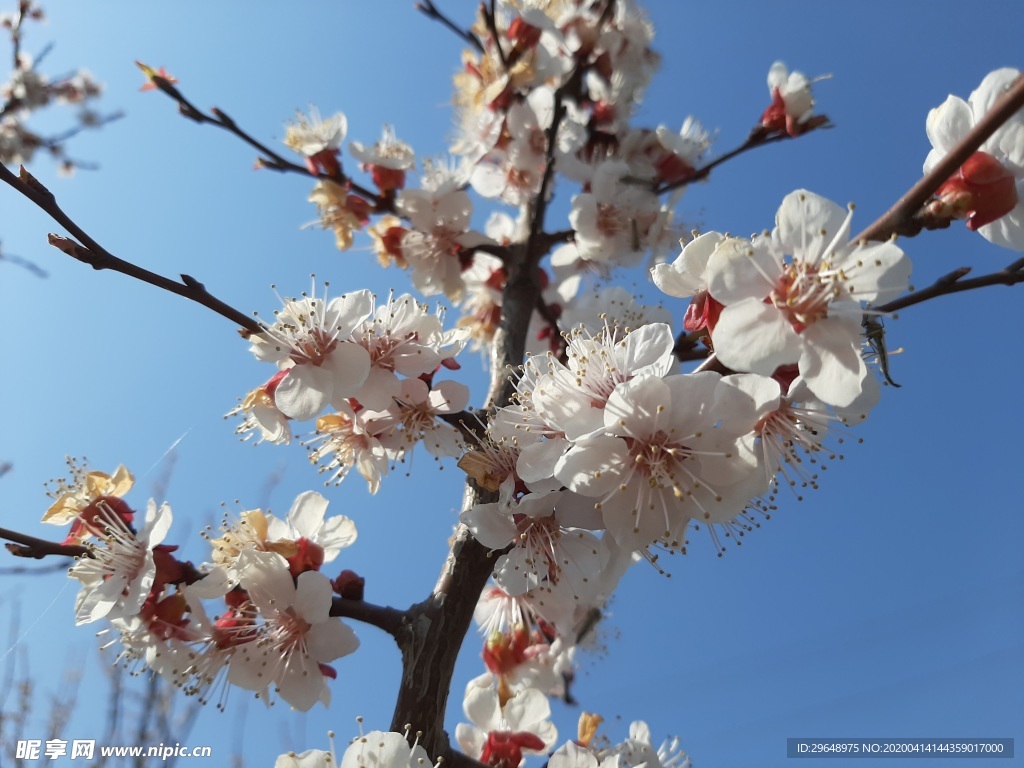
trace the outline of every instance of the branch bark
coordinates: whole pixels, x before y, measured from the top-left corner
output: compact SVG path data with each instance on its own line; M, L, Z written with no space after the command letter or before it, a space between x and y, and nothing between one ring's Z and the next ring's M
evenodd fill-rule
M1014 114L1024 106L1024 76L1021 76L993 107L929 173L922 178L885 213L852 240L854 241L885 240L896 234L916 234L921 228L914 223L914 217L940 186L1001 126Z
M97 270L110 269L203 305L252 333L259 333L264 329L253 317L246 315L210 294L202 283L182 273L180 283L112 255L79 226L59 207L53 194L35 179L23 166L20 170L20 176L16 176L5 166L0 163L0 179L32 202L73 235L79 242L54 234L48 236L49 243L71 257L88 265Z

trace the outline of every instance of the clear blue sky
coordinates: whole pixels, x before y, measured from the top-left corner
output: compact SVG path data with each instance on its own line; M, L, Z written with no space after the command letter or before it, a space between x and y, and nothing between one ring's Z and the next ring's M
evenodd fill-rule
M628 575L601 630L605 651L584 657L575 693L585 709L603 714L610 738L623 738L631 719L646 719L656 738L678 733L699 767L784 766L787 736L1015 737L1024 752L1024 520L1020 498L1024 287L989 289L916 306L888 325L896 381L840 461L829 466L821 489L800 503L786 499L773 519L722 559L697 535L687 556L669 559L670 579L640 566ZM126 119L70 143L71 156L101 163L102 169L62 181L44 157L32 167L72 216L113 253L165 274L189 273L235 307L268 315L276 306L271 282L290 294L306 288L311 271L340 289L405 290L405 274L380 271L368 250L337 253L330 233L298 228L315 217L304 178L252 171L253 152L226 134L182 120L162 94L141 94L134 59L169 68L198 107L218 106L272 145L297 106L347 112L350 139L373 142L386 121L424 157L443 152L450 129L450 75L459 65L460 42L402 2L47 3L51 22L28 33L26 51L56 43L45 68L54 74L85 66L107 85L104 107L126 111ZM166 494L177 517L170 536L198 561L206 555L197 529L220 518L220 504L285 512L298 491L321 487L301 448L239 445L221 416L266 375L227 320L120 275L95 273L46 247L45 234L58 228L6 188L0 191L0 237L7 252L33 259L51 273L46 281L0 262L0 298L7 310L0 457L16 465L0 482L0 525L44 536L42 482L61 473L64 454L87 455L98 470L125 463L136 473L138 507L168 470L166 451L181 437ZM817 86L818 106L837 127L737 159L685 194L679 211L696 226L744 234L770 227L781 197L800 186L858 207L854 225L867 225L917 179L926 153L925 115L951 92L966 98L986 73L1000 66L1021 66L1024 5L1007 0L968 14L961 3L686 3L649 3L663 65L636 124L677 126L690 113L717 130L719 151L738 145L768 103L766 72L776 58L811 75L833 75ZM360 540L337 561L367 577L367 599L402 607L424 598L435 581L460 501L461 471L416 455L411 478L394 472L374 498L355 475L329 494L333 509L356 519ZM279 752L322 745L328 727L347 740L360 713L369 728L387 728L400 664L389 637L357 624L364 648L339 663L332 708L302 715L277 704L269 714L243 690L231 693L226 714L207 709L186 741L214 745L215 766L241 745L250 766L270 765ZM52 577L2 577L0 606L20 604L22 636L43 705L70 660L87 667L76 715L64 738L101 738L105 688L90 627L73 627L74 585ZM989 272L1015 257L958 227L905 241L918 287L961 265ZM477 640L469 639L458 670L448 722L459 722L462 685L480 671ZM483 401L482 363L467 354L462 363L476 403ZM555 705L562 740L573 735L578 711ZM439 3L467 23L473 3ZM44 737L38 721L23 736Z

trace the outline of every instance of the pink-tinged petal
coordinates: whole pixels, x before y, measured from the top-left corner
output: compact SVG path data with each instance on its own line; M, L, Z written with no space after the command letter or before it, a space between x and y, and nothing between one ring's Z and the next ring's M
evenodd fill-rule
M677 297L686 297L691 296L703 288L703 273L693 276L676 267L679 259L672 264L659 264L652 268L651 273L655 285L663 292L670 296Z
M708 293L721 304L730 305L747 299L762 300L770 294L781 273L781 267L765 242L754 243L738 238L727 238L719 244L708 263L707 274Z
M620 363L620 370L629 371L635 376L651 375L661 377L670 371L675 362L672 352L675 342L671 329L666 323L651 323L631 332L623 340L623 344L615 346L615 357Z
M779 310L773 306L754 299L748 299L739 303L728 306L723 310L713 334L714 349L718 357L727 367L739 372L751 372L769 376L780 366L798 361L802 344L798 335Z
M145 526L142 535L149 548L161 544L164 540L172 523L173 518L170 506L165 502L158 507L153 499L148 502Z
M554 514L555 506L561 496L561 491L557 490L529 493L523 496L513 511L518 514L522 514L532 519L541 519L550 517Z
M463 752L474 760L478 760L482 754L486 741L486 734L482 732L479 728L463 723L459 723L456 727L455 736Z
M356 343L340 343L324 363L323 370L328 371L331 378L331 387L328 391L333 399L352 396L362 387L370 371L370 356L366 349Z
M779 408L781 400L781 386L775 379L757 374L737 374L724 377L717 392L715 410L731 419L733 414L742 413L746 417L752 418L751 426L763 417Z
M191 604L195 604L189 597L195 595L196 601L203 600L211 600L221 598L234 586L226 570L220 566L214 566L204 577L186 587L186 598Z
M524 482L529 483L539 482L552 477L555 465L569 447L569 442L563 438L556 438L535 443L522 448L516 464L516 472Z
M320 367L308 365L301 365L291 368L286 376L280 381L274 395L275 405L285 416L300 421L305 421L313 418L325 408L330 400L330 394L333 388L331 373Z
M709 430L726 415L715 407L718 401L717 394L721 379L718 373L707 371L690 374L682 374L666 377L664 382L670 394L671 402L677 406L669 410L667 417L660 424L660 428L665 429L671 436L682 437Z
M432 409L438 412L445 413L464 410L468 404L470 396L469 387L462 383L450 380L444 380L434 384L434 388L430 392L428 400Z
M981 227L977 230L984 238L996 245L1016 251L1024 251L1024 178L1017 182L1018 203L1015 208L1005 215L990 224Z
M471 686L467 688L463 704L464 713L476 726L485 731L498 730L501 725L501 710L497 693L489 688L483 688L476 686Z
M793 254L798 260L808 263L816 263L847 223L850 211L821 196L807 190L796 190L785 197L777 213L777 237L785 252Z
M501 556L496 563L493 573L493 577L497 585L510 596L520 596L541 583L541 576L537 571L537 564L529 563L529 554L525 547L515 546L506 554Z
M723 234L711 231L700 235L684 246L676 263L681 261L683 269L693 275L702 274L706 269L715 250L725 238Z
M1024 112L1018 112L1016 117L1011 121L1004 124L988 142L994 155L1000 156L1005 166L1019 178L1024 174Z
M517 529L511 518L499 503L487 503L475 505L460 515L460 521L468 527L476 539L484 546L494 550L500 550L512 543L517 534Z
M439 222L447 229L455 231L464 231L468 229L473 208L471 199L466 192L459 190L446 195L438 201L435 207L435 213Z
M565 530L560 540L559 554L561 558L557 564L560 569L560 582L565 581L576 596L588 597L593 595L599 584L599 577L607 559L607 551L601 548L600 541L596 536L589 532L577 530Z
M488 162L487 157L475 166L470 178L470 183L475 191L482 197L492 199L499 197L505 190L508 184L508 176L504 168L494 162Z
M842 284L843 293L853 300L881 304L895 298L907 290L912 267L910 260L895 243L888 241L855 248L842 262L834 265L847 273L847 279Z
M333 593L330 581L325 575L317 571L306 571L297 576L293 608L296 614L311 624L322 622L328 618L332 602ZM279 606L278 610L285 610L285 606Z
M242 587L248 591L250 596L261 612L271 612L284 609L277 606L290 606L295 601L296 595L294 582L288 568L287 562L280 554L246 549L239 554L235 565Z
M298 495L292 505L286 517L286 521L303 537L312 538L320 528L323 523L328 504L328 500L320 494L314 491L306 491Z
M400 394L401 388L400 379L391 371L374 366L369 369L368 375L362 386L353 396L366 408L372 410L386 410L394 401L394 397Z
M427 430L424 434L424 446L431 455L440 458L461 456L465 451L465 447L461 440L461 436L457 429L446 424L435 424L434 428Z
M355 328L371 315L373 304L373 296L371 291L365 289L336 297L328 303L323 327L337 336L334 337L343 340L350 336Z
M299 711L308 711L320 700L325 688L325 681L317 663L308 655L301 653L292 653L277 681L277 692L286 702Z
M620 488L613 498L602 505L602 514L607 531L621 548L631 551L650 545L681 525L687 516L687 508L680 504L656 505L652 508L646 504L637 509L637 503L650 490L648 478L635 472L625 485Z
M926 133L933 147L944 155L950 151L956 144L970 129L974 124L971 108L964 100L956 96L950 95L942 105L929 111L926 121Z
M556 520L562 527L571 528L584 528L588 530L600 530L604 528L603 518L599 510L595 509L593 499L567 491L561 491L561 495L556 505L555 514Z
M592 403L587 393L576 387L576 375L564 368L558 368L551 374L546 374L538 379L533 395L533 403L539 419L545 424L565 433L567 439L574 440L602 428L602 409Z
M332 617L311 627L306 636L306 648L310 656L317 662L326 663L350 654L359 648L360 642L353 629L337 618Z
M618 384L610 395L604 411L605 430L622 437L647 437L655 434L668 419L672 404L672 399L668 385L660 378L649 375Z
M683 247L681 254L670 264L660 264L653 268L652 275L655 284L664 292L671 296L682 297L690 296L707 287L705 273L712 253L725 237L718 232L709 232L699 236Z
M988 113L1003 94L1011 88L1022 72L1013 68L1000 68L987 74L977 89L972 92L969 99L975 123L979 121ZM1022 119L1019 111L1012 119L1017 120Z
M580 746L573 741L569 741L560 747L551 757L548 762L548 768L598 768L598 759L590 750Z
M551 714L550 704L547 697L540 691L535 688L526 688L518 693L505 704L504 715L511 731L531 731L536 733L536 726L541 725Z
M358 535L354 522L349 518L343 515L337 515L326 520L317 532L316 541L325 549L325 562L329 562L337 556L339 549L347 547L356 541Z
M574 492L591 497L604 495L613 489L620 483L621 473L629 459L629 452L624 440L617 438L601 436L596 436L581 440L562 456L555 468L555 476Z
M805 330L805 343L799 363L800 373L810 391L823 402L840 408L849 406L860 398L866 367L860 353L859 328L844 320L826 318Z
M263 691L271 681L267 675L264 664L267 660L268 653L255 642L250 642L236 648L234 654L231 658L228 670L228 679L230 683L246 690L255 691Z

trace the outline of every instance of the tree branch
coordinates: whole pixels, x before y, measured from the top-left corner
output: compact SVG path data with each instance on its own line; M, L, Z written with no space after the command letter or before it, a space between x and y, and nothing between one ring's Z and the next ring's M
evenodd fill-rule
M1004 93L992 108L929 173L922 178L879 218L853 239L852 241L885 240L895 234L915 235L921 228L914 229L914 217L940 186L948 180L960 167L989 137L1024 105L1024 76L1020 76L1011 88Z
M701 360L707 358L710 353L710 349L706 348L697 348L701 339L709 335L706 329L702 329L692 332L681 332L677 337L673 349L673 353L679 361Z
M6 545L7 549L16 556L38 559L54 555L72 557L93 557L88 547L77 545L64 545L20 533L4 528L0 528L0 537L16 543Z
M971 272L971 267L962 267L941 277L934 283L928 287L874 308L874 311L881 313L890 313L937 297L994 285L1004 285L1011 286L1024 281L1024 257L1014 262L1001 270L967 280L962 279Z
M337 174L329 174L321 171L313 173L306 166L291 162L272 150L240 127L234 120L222 110L216 107L211 108L211 114L207 114L196 108L167 78L153 74L148 76L151 82L161 91L178 103L180 113L185 117L199 124L209 124L231 133L258 151L261 155L256 162L258 167L280 172L296 173L303 176L331 181L344 186L371 202L377 212L394 212L393 200L380 196L352 181L349 177L339 170Z
M360 600L355 600L338 597L334 597L332 603L330 615L335 617L348 618L374 626L393 636L397 637L407 612L386 606L380 606Z
M485 48L481 40L469 30L462 29L437 9L432 0L424 0L415 4L416 9L428 17L441 23L451 31L481 53L485 53Z
M768 135L758 125L750 134L743 144L711 161L699 169L695 170L693 174L678 181L656 187L654 192L659 195L707 178L714 169L731 159L752 149L792 138L788 133Z
M113 256L80 227L59 207L53 194L41 184L22 166L20 170L20 177L16 176L5 166L0 163L0 179L27 198L73 235L79 242L54 234L48 236L49 243L71 257L86 264L97 270L110 269L198 303L225 317L252 333L260 333L264 328L252 317L246 315L210 294L201 283L188 275L182 274L180 283Z
M486 23L503 68L507 71L509 63L501 44L500 37L497 27L495 15L495 0L490 0L490 6L489 10L481 4L481 9L485 18Z

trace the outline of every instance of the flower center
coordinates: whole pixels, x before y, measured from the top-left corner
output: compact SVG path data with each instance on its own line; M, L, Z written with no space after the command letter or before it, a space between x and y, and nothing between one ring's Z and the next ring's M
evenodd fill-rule
M337 347L338 340L321 328L311 328L296 337L293 345L291 357L296 364L310 364L316 366L321 366L329 354Z
M838 293L837 285L822 276L819 267L801 262L795 262L786 265L770 296L771 302L781 311L798 334L815 322L826 317L829 304Z

